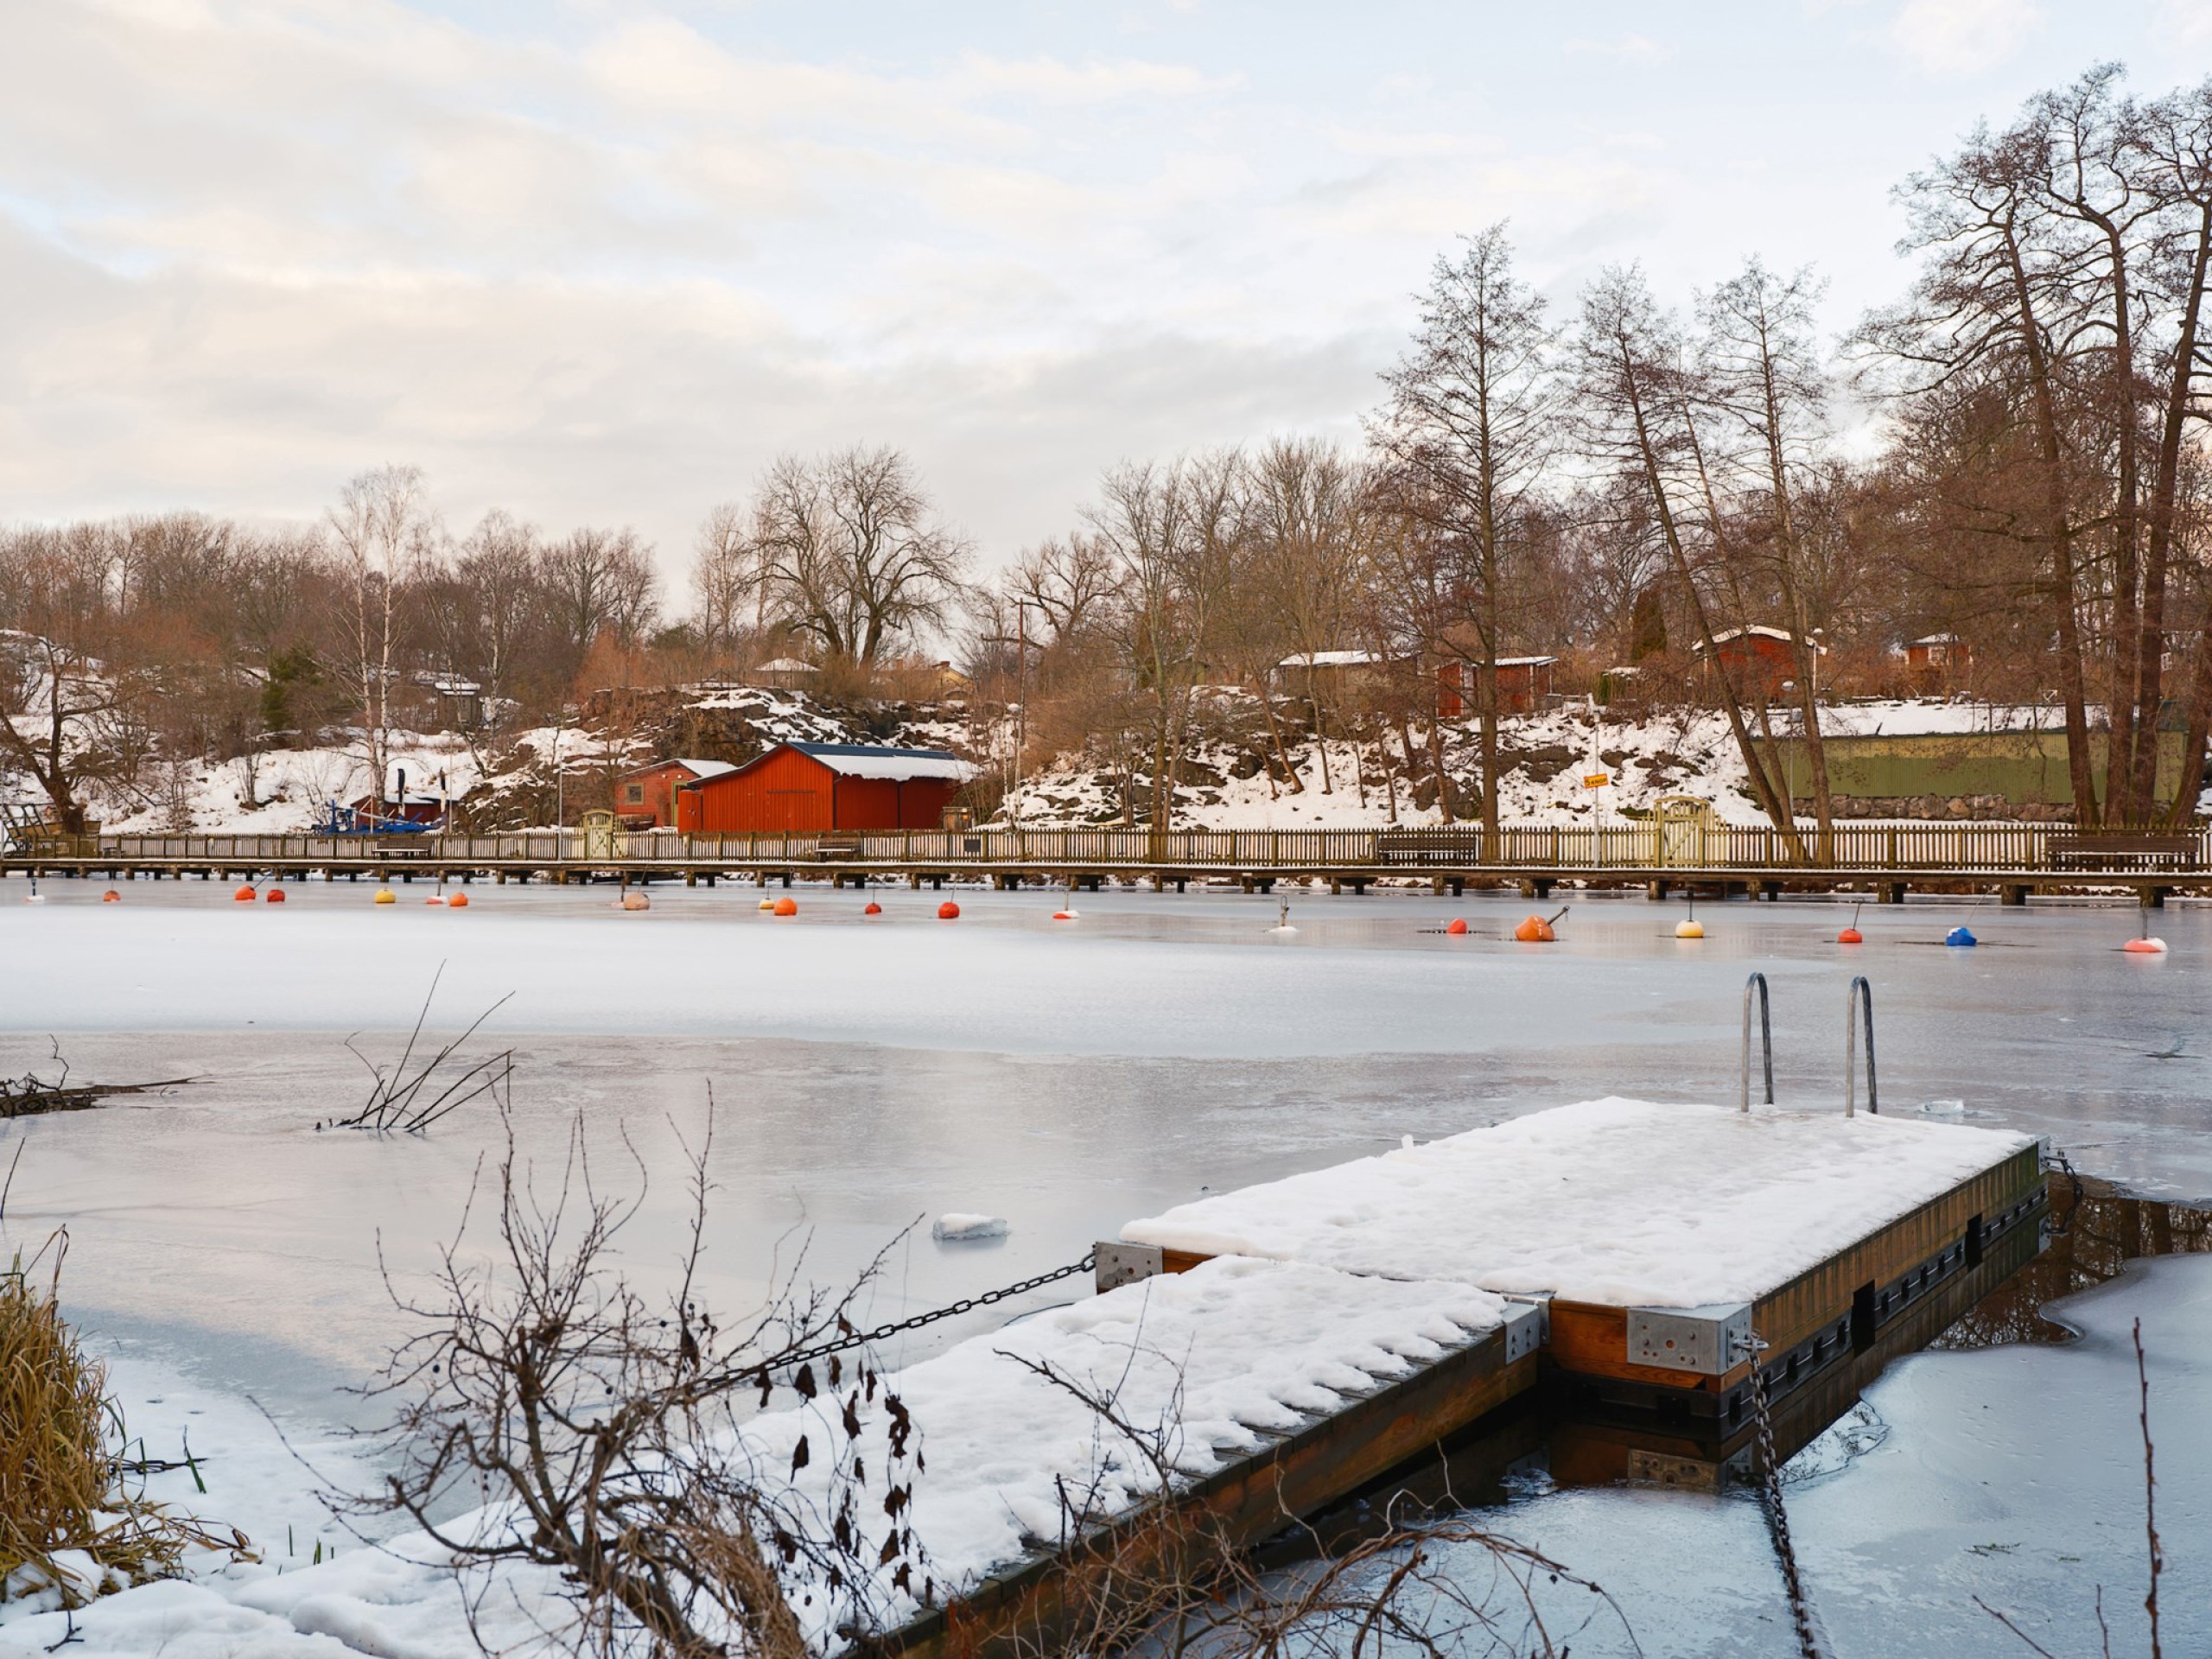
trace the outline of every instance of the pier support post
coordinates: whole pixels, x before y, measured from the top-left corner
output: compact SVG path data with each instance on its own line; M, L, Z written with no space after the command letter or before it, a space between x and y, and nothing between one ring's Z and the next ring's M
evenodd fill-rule
M2013 907L2024 907L2028 902L2030 889L2026 884L2003 884L2000 888L2000 901L2003 906Z
M2141 907L2146 909L2163 909L2169 889L2164 887L2153 886L2142 889L2140 896Z
M684 874L684 883L687 887L696 887L699 880L696 870L686 870Z
M1548 878L1529 878L1520 880L1520 891L1522 897L1540 900L1548 899L1554 883Z
M1903 905L1905 901L1908 884L1903 881L1891 881L1879 884L1878 888L1879 903L1888 905Z
M1664 902L1668 898L1671 884L1664 879L1655 879L1647 882L1647 899L1652 902Z
M1449 887L1452 897L1456 899L1463 897L1465 890L1465 880L1459 877L1453 877L1449 880Z
M1762 880L1760 890L1761 896L1767 901L1772 903L1778 903L1782 894L1782 884L1778 880Z

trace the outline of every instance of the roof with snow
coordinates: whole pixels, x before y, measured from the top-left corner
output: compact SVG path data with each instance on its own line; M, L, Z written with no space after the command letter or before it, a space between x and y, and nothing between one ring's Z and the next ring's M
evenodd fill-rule
M1792 637L1788 631L1765 625L1751 625L1719 631L1713 636L1716 646L1740 638L1757 636L1788 644L1792 642ZM1828 649L1815 639L1808 638L1806 641L1818 653L1825 654ZM1694 652L1702 652L1704 642L1699 641L1693 647Z
M622 775L626 777L641 775L674 766L689 771L695 779L703 779L738 770L736 764L726 761L683 757L672 757L629 769Z
M1276 666L1280 668L1320 668L1369 665L1388 661L1382 654L1364 650L1331 650L1295 655L1282 659Z
M896 780L933 779L963 783L975 775L976 768L950 751L798 741L786 746L845 776Z
M816 665L799 659L790 658L780 658L760 664L757 671L783 673L812 673L819 671Z

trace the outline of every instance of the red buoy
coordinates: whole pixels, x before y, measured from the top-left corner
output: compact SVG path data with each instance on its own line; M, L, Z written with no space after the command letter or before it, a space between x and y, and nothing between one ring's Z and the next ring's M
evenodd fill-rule
M240 885L234 892L233 896L234 901L251 903L258 897L255 889L250 885Z
M287 903L287 893L279 887L273 886L265 894L265 901L271 904Z
M938 918L948 920L958 918L960 912L959 907L954 900L947 899L940 904L938 912Z
M879 915L883 912L880 904L872 900L864 906L862 914L870 916Z
M104 892L102 898L102 903L114 903L120 902L121 897L118 892L111 888Z
M1840 944L1859 944L1864 943L1864 937L1860 931L1853 927L1847 927L1839 933L1836 942Z
M794 897L785 895L778 899L773 906L772 913L779 917L792 917L798 913L798 906Z
M449 908L455 907L466 907L471 902L465 893L456 893L448 899L447 902Z
M2125 952L2135 954L2165 954L2168 948L2163 940L2153 937L2143 937L2126 941L2121 948Z
M1466 934L1468 931L1467 924L1464 918L1456 918L1448 923L1444 931L1448 935L1459 936Z
M1527 943L1554 942L1555 935L1550 923L1544 918L1531 914L1516 927L1514 936L1517 941Z

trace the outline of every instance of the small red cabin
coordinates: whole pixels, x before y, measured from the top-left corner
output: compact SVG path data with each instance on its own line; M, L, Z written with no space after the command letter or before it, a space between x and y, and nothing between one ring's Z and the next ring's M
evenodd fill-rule
M1789 635L1785 630L1758 625L1725 631L1714 635L1715 654L1729 684L1741 696L1772 697L1796 677L1796 649ZM1818 659L1827 650L1815 639L1811 643L1815 679L1817 683ZM1701 640L1694 650L1701 659L1705 654Z
M626 772L617 781L614 810L619 820L626 830L646 830L677 824L675 792L686 785L728 773L738 769L730 762L677 757Z
M837 744L785 743L726 773L678 786L676 795L677 828L688 832L718 833L855 831L939 829L948 804L974 773L972 766L947 751Z
M1529 714L1541 709L1552 693L1552 671L1558 659L1554 655L1501 658L1497 662L1499 712L1505 715ZM1481 664L1453 659L1438 668L1438 716L1443 719L1459 719L1481 704Z

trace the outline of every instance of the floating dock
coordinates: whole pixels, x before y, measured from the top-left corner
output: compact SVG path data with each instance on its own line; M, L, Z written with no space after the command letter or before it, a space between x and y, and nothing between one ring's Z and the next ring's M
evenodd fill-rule
M1050 1640L1104 1577L1138 1578L1166 1560L1201 1571L1208 1551L1254 1546L1382 1484L1465 1499L1547 1437L1554 1480L1719 1486L1749 1458L1753 1364L1764 1368L1782 1456L1826 1428L1889 1358L1921 1346L2038 1252L2046 1192L2037 1142L2019 1135L1918 1120L1604 1100L1548 1110L1450 1138L1205 1198L1128 1224L1096 1250L1097 1295L970 1340L888 1379L927 1459L905 1516L927 1558L912 1586L870 1614L890 1650L920 1656L1007 1652ZM766 1466L780 1466L819 1413L812 1406L757 1418L747 1430ZM893 1427L872 1400L852 1446L882 1468ZM861 1505L863 1556L902 1523ZM836 1471L820 1466L798 1491L828 1513ZM1525 1427L1537 1414L1568 1420L1540 1433Z

